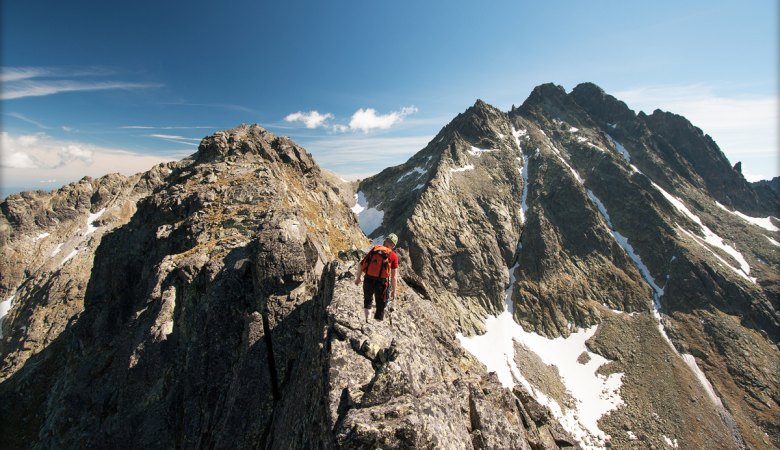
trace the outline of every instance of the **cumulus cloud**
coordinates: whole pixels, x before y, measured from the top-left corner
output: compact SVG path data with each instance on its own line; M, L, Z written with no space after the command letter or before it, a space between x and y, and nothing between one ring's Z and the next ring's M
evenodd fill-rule
M93 151L73 143L58 143L44 134L25 135L13 136L3 131L0 135L3 151L0 166L11 169L50 169L62 167L73 162L81 162L86 165L92 165Z
M413 106L404 107L399 111L395 111L385 114L380 114L373 108L360 108L352 115L349 124L340 124L328 125L327 121L334 118L334 114L328 113L322 114L315 110L307 112L301 111L287 115L284 120L288 122L299 122L304 124L308 129L321 128L328 128L332 131L338 133L345 133L351 131L361 131L365 133L375 130L387 130L400 123L409 115L418 112L417 108Z
M404 120L405 117L416 112L417 108L413 106L402 108L400 111L392 112L383 115L377 114L376 110L372 108L361 108L353 114L349 124L349 129L356 131L362 131L366 133L377 128L383 130L388 129Z
M0 132L0 142L2 150L0 154L0 179L4 186L16 186L33 188L43 182L52 183L56 180L60 180L64 183L77 180L85 176L99 177L112 172L118 172L129 175L148 170L156 164L174 159L174 157L147 155L115 149L99 147L80 142L58 140L43 133L28 135L17 135L6 132Z
M287 115L284 120L288 122L302 122L307 128L312 129L324 126L326 121L335 117L330 113L322 114L315 110L307 112L301 111Z
M60 160L56 167L61 167L70 162L77 161L81 161L88 165L92 164L93 151L85 149L80 146L72 144L70 144L61 147L58 153Z

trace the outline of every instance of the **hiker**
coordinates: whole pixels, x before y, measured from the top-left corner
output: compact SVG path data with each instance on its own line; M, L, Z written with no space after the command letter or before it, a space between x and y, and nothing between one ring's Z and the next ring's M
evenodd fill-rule
M392 232L384 241L383 245L376 245L367 253L358 266L355 282L356 286L360 284L362 275L365 274L365 280L363 289L364 297L364 311L365 319L367 323L374 298L376 301L376 307L374 317L377 321L383 321L385 308L388 302L388 288L391 288L392 295L394 300L397 284L397 273L399 264L397 255L393 250L398 241L398 237Z

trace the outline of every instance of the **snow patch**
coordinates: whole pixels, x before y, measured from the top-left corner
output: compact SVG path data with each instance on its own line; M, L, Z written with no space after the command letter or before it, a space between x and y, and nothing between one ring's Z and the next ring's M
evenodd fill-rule
M94 220L95 221L106 212L106 208L104 208L99 211L93 214L89 214L86 224L87 228L85 235L88 235L99 229L93 225Z
M757 279L753 277L749 277L743 270L735 267L728 262L706 245L708 241L688 231L678 224L678 230L690 238L706 250L722 264L743 278L753 283L757 283Z
M517 147L521 155L522 155L522 149L519 138L526 135L528 131L524 130L516 130L513 125L512 128L512 134L515 141Z
M486 366L489 372L495 372L502 385L510 389L518 382L540 403L546 406L560 422L586 449L603 448L608 437L598 426L598 420L605 414L624 404L619 392L622 382L623 373L615 373L605 376L597 373L599 368L610 360L588 350L585 344L597 331L597 326L573 332L568 338L559 337L551 339L525 330L513 320L513 288L515 284L515 271L520 264L515 264L509 271L510 277L506 293L506 310L498 316L489 316L485 323L486 333L480 336L466 337L459 333L455 335L462 346ZM564 408L556 401L530 384L520 371L515 362L515 342L520 343L538 355L545 364L556 366L569 393L575 401L574 408ZM584 365L578 361L583 352L590 356Z
M701 230L704 235L703 239L679 227L688 235L694 238L698 243L706 248L705 243L712 247L719 248L735 260L740 266L739 270L726 263L727 266L733 269L744 278L755 284L757 282L756 278L749 277L751 268L742 254L733 247L725 243L723 239L710 230L706 225L704 225L700 218L690 211L680 199L672 195L653 182L651 182L656 189L681 213L700 226ZM725 261L710 249L711 252L721 261L725 263Z
M613 226L608 212L603 204L595 195L591 190L587 190L588 197L595 204L609 226L610 230L618 244L622 247L633 261L645 280L650 285L654 292L654 306L653 315L657 322L657 326L660 333L671 349L682 358L696 376L714 404L722 407L722 402L716 394L710 383L695 361L692 355L679 353L666 332L662 321L660 300L664 293L664 289L657 284L646 266L625 237L615 230ZM697 238L677 225L681 230L695 239ZM677 256L673 256L670 262L675 260ZM716 254L714 255L722 261L722 259ZM738 272L735 268L731 268Z
M771 222L772 215L765 218L759 218L748 216L738 211L730 211L727 207L723 205L716 201L716 205L722 209L740 218L749 223L756 225L769 231L773 231L775 232L780 231L780 229Z
M60 262L60 266L62 266L68 261L74 257L78 253L78 249L74 249Z
M667 444L668 445L673 448L679 448L678 442L677 439L675 439L673 440L668 437L664 435L662 435L662 436L664 440Z
M551 339L526 331L513 320L508 310L496 317L488 317L486 324L487 332L482 336L465 337L459 333L456 337L465 348L484 364L489 372L495 372L503 386L510 388L519 382L542 404L548 407L565 428L574 435L585 449L604 447L607 436L599 428L597 422L604 414L617 408L624 403L619 394L623 373L615 373L605 376L597 373L598 369L609 360L587 350L585 342L595 334L597 326L573 332L568 338L559 337ZM514 342L522 344L538 355L545 364L556 366L567 389L576 402L573 409L563 408L556 401L534 387L523 377L514 361ZM590 358L586 364L582 364L577 360L584 351Z
M772 243L775 247L776 246L780 247L780 242L779 242L768 236L764 236L770 241L771 245Z
M588 142L588 139L584 137L580 136L577 136L576 138L577 142L583 143L584 142Z
M631 162L631 158L629 153L625 147L608 134L607 135L607 136L610 141L616 148L619 153L623 156L625 160L629 163Z
M590 142L588 142L588 146L597 150L603 153L606 153L606 151L600 147Z
M33 239L33 242L36 242L49 236L50 236L50 233L46 232L40 234Z
M8 313L12 307L15 299L18 293L14 293L11 297L1 302L0 303L0 338L4 337L3 336L2 331L2 323L5 317Z
M497 149L483 149L472 146L470 150L468 150L468 154L469 153L473 156L479 157L483 154L486 153L495 152L499 150Z
M400 177L398 178L397 182L400 182L399 183L405 178L415 173L418 173L418 177L422 174L426 173L426 169L425 169L421 167L415 167L415 168L404 174Z
M580 184L584 184L584 181L574 169L567 162L563 157L561 152L553 145L552 148L557 157L569 170Z
M64 244L62 242L55 247L50 256L53 257L58 254L61 250Z
M650 273L649 268L642 262L641 258L636 252L629 242L627 238L614 229L609 213L602 202L593 193L589 188L587 194L589 198L595 205L607 223L610 231L616 241L624 250L632 260L637 268L640 272L645 280L654 291L654 300L656 308L660 309L660 299L664 293L664 289L655 282L654 278Z
M426 184L422 183L417 185L412 189L412 191L417 190L418 190L424 187L425 185Z
M474 165L470 164L462 167L455 168L451 168L450 171L454 173L455 172L463 172L471 170L474 170Z
M570 127L568 131L572 133L575 133L579 131L579 129L575 127Z
M525 223L526 219L526 215L528 208L527 202L528 190L528 182L529 176L528 172L529 158L523 154L522 164L523 163L521 174L523 182L523 187L521 201L521 223Z
M703 372L698 365L693 355L687 354L681 354L682 358L696 376L703 387L714 404L722 407L722 402L715 392L711 384L708 380Z
M357 216L360 228L362 229L365 235L369 235L382 225L384 216L384 212L375 208L377 207L368 208L368 203L364 193L360 190L356 195L356 203L352 210Z

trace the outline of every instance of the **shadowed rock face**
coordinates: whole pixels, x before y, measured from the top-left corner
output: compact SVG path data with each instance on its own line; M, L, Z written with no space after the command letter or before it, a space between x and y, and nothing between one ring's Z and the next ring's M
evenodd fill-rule
M368 207L385 213L370 238L398 233L402 280L394 310L383 323L362 323L361 290L353 282L356 262L369 244L347 202L353 189L320 169L305 149L254 124L207 136L192 157L131 177L113 175L72 184L52 193L23 193L0 203L0 239L3 243L2 300L15 297L2 325L0 377L1 433L7 448L257 448L565 448L586 443L540 393L548 395L562 413L581 411L562 369L547 364L534 350L512 340L517 374L510 390L456 339L456 335L489 332L484 318L510 308L521 329L547 337L565 337L584 327L599 326L586 349L608 359L599 376L621 373L621 406L597 421L612 448L663 447L676 441L681 448L780 448L778 322L778 233L746 221L732 211L754 216L777 215L778 194L769 187L751 185L729 164L714 142L680 116L659 112L638 115L591 83L570 92L551 84L537 87L521 107L505 113L480 100L458 116L425 147L406 162L360 182L357 189ZM710 392L690 365L693 360L711 385Z

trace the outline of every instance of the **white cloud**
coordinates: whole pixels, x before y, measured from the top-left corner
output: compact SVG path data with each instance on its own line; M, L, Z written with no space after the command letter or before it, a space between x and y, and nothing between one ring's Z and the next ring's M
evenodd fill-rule
M78 145L69 144L61 147L58 153L60 161L56 167L61 167L73 161L81 161L88 165L92 164L93 151L85 149Z
M6 156L6 152L3 152L2 167L21 169L34 169L40 167L40 163L32 159L31 155L21 152L13 152Z
M120 89L125 90L154 88L163 86L161 84L149 83L136 83L121 81L100 81L86 78L109 75L108 71L96 68L74 70L36 67L3 67L0 73L0 80L2 80L2 91L0 91L0 100L9 100L28 97L45 96L66 92L110 90Z
M118 149L105 148L79 142L58 140L42 133L31 135L13 135L7 132L0 132L1 155L0 162L0 179L4 186L19 186L33 188L41 183L54 183L54 180L61 180L63 184L71 181L75 181L85 176L99 177L109 173L117 172L128 175L148 170L156 164L176 159L172 157L139 154Z
M146 136L163 140L174 143L186 145L191 146L198 146L201 140L202 139L183 137L185 136L162 134L151 134Z
M48 75L48 70L43 68L29 67L3 67L0 71L0 82L8 82L44 76Z
M0 94L0 100L8 100L28 97L45 96L67 92L109 90L122 90L145 89L159 87L163 86L159 84L143 83L115 82L97 82L62 80L47 81L22 81L4 84L3 90Z
M417 108L413 106L403 108L399 111L390 113L383 115L378 115L376 110L372 108L360 109L353 114L348 128L355 131L359 130L367 133L372 130L377 129L389 129L394 125L401 122L407 116L413 113L417 112Z
M305 124L306 128L312 129L320 127L324 125L326 121L335 117L330 113L322 114L315 110L307 112L303 112L301 111L287 115L284 120L288 122L300 122Z
M625 102L632 109L644 111L649 114L656 109L660 109L684 116L694 125L713 138L732 163L742 161L745 178L764 179L779 175L778 149L780 145L778 135L778 96L749 97L745 96L738 97L716 94L714 88L706 85L697 84L680 86L653 86L622 91L611 93L617 98Z

